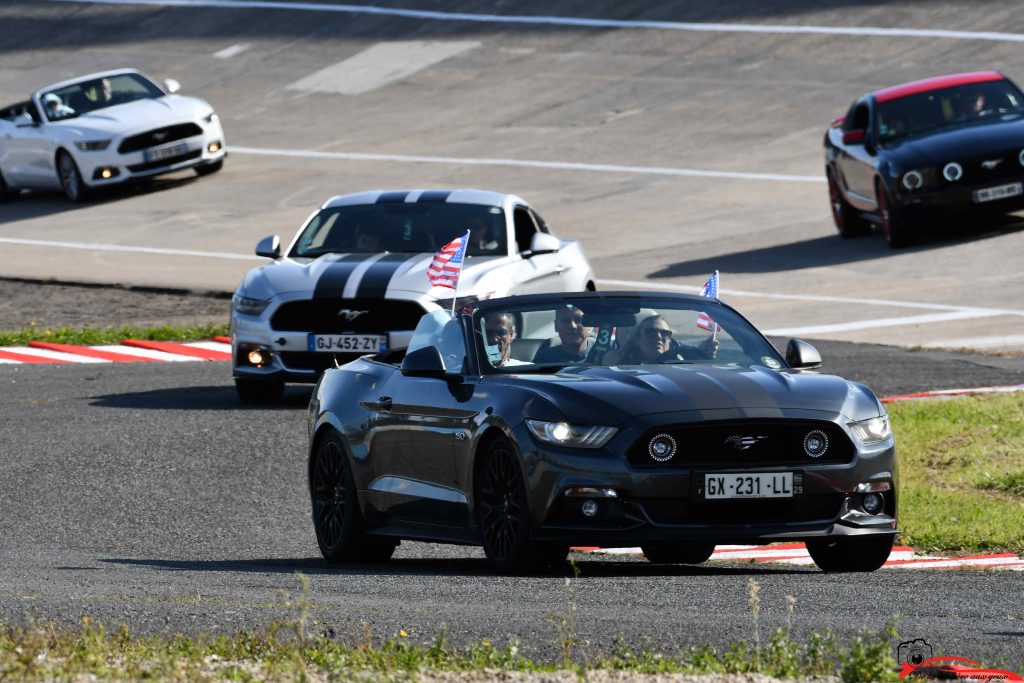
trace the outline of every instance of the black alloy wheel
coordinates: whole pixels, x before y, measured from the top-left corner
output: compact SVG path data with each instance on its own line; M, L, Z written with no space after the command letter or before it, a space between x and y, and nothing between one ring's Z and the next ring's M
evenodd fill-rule
M221 170L223 166L223 158L214 162L208 164L197 166L195 168L196 174L201 177L215 173Z
M806 546L811 557L821 570L828 573L872 572L882 567L891 554L895 535L885 534L857 537L829 538L806 541Z
M883 184L879 180L876 184L876 194L884 237L891 248L898 248L909 245L912 241L905 223L898 211L893 205Z
M849 205L843 197L834 172L830 167L827 172L827 177L831 209L834 223L841 238L846 239L864 236L869 233L871 226L853 207Z
M61 187L67 198L71 201L77 203L84 201L87 197L88 191L77 166L71 155L64 151L59 151L57 160L58 173Z
M643 545L642 550L648 561L655 564L700 564L708 560L712 555L716 546L713 542L695 542L663 543Z
M502 437L492 441L484 454L476 476L475 505L476 520L487 559L499 573L515 573L555 569L563 564L568 554L568 545L533 542L529 540L529 510L525 484L511 443Z
M282 398L284 390L284 383L275 381L265 381L245 379L235 379L236 390L241 401L245 403L269 403L278 401Z
M398 543L389 539L371 539L364 533L355 490L355 484L346 452L337 433L333 431L319 441L310 470L310 487L314 526L318 544L324 558L331 563L386 562L392 555Z

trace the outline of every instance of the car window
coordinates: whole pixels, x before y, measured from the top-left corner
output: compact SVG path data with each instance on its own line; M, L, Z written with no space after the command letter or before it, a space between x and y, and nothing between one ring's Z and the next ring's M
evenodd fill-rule
M891 143L907 138L929 134L948 128L1002 120L1017 120L1024 112L1024 95L1007 80L996 81L960 86L921 93L880 103L876 106L875 123L879 140L882 144Z
M439 310L424 314L417 325L407 349L407 353L431 346L437 347L445 364L446 373L461 373L467 353L465 342L459 321L453 318L451 312L447 310Z
M85 80L45 92L40 98L47 119L53 121L74 118L93 111L137 100L162 97L165 93L157 86L141 75L130 73Z
M530 213L538 227L539 231L550 235L550 229L548 225L541 215L534 210L530 208Z
M350 205L325 209L315 214L303 228L289 256L296 257L315 257L327 253L379 253L384 251L406 253L433 253L454 239L469 232L470 238L466 252L468 256L508 255L504 214L500 207L483 205L441 202L389 203Z
M517 251L522 252L530 249L533 236L537 233L538 229L533 219L528 211L525 207L520 206L515 208L514 213L515 238L517 247Z
M614 367L684 363L702 363L746 365L755 364L777 369L783 366L780 356L749 323L733 311L712 300L664 299L656 295L613 299L574 299L566 295L544 303L477 312L473 325L481 353L481 362L495 369L522 372L551 370L569 366L591 366Z

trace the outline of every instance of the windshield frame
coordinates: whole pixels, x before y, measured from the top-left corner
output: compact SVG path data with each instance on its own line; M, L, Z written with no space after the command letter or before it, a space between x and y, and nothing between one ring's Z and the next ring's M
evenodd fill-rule
M501 367L493 365L488 356L486 340L480 330L483 317L501 311L509 311L515 314L550 310L576 303L585 311L588 302L609 307L640 302L639 309L654 309L659 312L670 310L720 309L719 319L723 328L732 324L732 331L742 333L732 336L747 356L751 357L741 340L758 345L760 358L770 357L777 367L762 363L766 367L778 371L790 369L783 356L756 326L729 305L717 300L690 295L659 292L580 292L551 295L530 295L488 300L469 305L463 310L464 328L469 338L469 351L473 359L472 363L482 375L534 374L539 375L561 372L614 367L631 368L660 367L676 363L604 364L561 362L539 365L531 363ZM697 359L683 363L691 364L747 367L753 363L735 363L726 361ZM637 326L643 321L637 318Z
M141 72L133 70L119 70L93 74L53 84L38 90L33 94L32 99L40 113L43 122L48 124L59 123L76 119L82 115L98 111L121 104L144 99L158 99L169 94L152 79ZM149 92L151 96L107 104L79 112L57 118L51 118L49 111L43 102L46 95L77 86L94 82L99 82L105 79L117 78L125 76L137 79ZM62 97L62 104L67 104Z

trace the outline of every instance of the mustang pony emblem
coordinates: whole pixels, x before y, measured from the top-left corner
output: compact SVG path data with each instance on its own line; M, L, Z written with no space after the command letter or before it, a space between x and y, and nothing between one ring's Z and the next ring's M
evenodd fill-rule
M363 310L356 310L345 308L343 308L338 311L337 315L344 318L345 322L351 322L369 311Z
M731 446L734 450L741 451L749 450L752 447L759 441L767 438L767 436L749 436L731 435L725 439L725 444Z
M1002 159L996 159L994 160L987 160L982 162L981 166L987 170L992 170L996 168L1002 161Z
M161 131L152 134L153 139L157 142L161 142L169 135L168 131Z

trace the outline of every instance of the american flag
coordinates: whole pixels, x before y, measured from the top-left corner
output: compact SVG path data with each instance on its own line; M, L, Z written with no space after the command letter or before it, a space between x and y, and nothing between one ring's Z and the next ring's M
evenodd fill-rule
M714 299L718 299L719 273L716 269L700 291L700 296ZM716 332L721 328L714 323L713 319L704 312L699 312L696 323L699 328L712 331L713 327L717 327Z
M456 289L463 263L466 248L469 238L469 230L463 235L456 238L441 248L435 255L427 271L427 277L432 286Z

